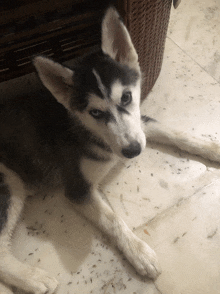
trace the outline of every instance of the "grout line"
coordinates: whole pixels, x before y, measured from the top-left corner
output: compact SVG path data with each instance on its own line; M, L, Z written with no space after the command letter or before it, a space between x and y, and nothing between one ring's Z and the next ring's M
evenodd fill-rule
M157 283L154 283L155 287L159 294L163 294L159 289L157 285L155 284Z
M191 195L187 197L183 197L179 199L178 200L177 202L166 209L162 211L154 217L147 222L149 225L152 221L153 223L159 217L166 214L169 210L171 210L175 208L177 208L182 205L182 204L187 202L191 200L194 196L204 189L212 185L216 181L213 181L209 183L196 189Z
M183 52L191 59L204 71L211 77L219 84L220 84L220 81L219 81L214 77L203 67L190 55L177 44L174 40L167 36L166 38L173 42L179 49Z
M187 202L191 200L195 195L204 189L212 185L216 182L216 179L213 179L215 180L203 186L196 189L192 194L187 197L183 197L177 200L177 202L161 211L161 212L157 214L149 220L146 223L135 228L134 232L136 231L145 225L150 225L151 223L156 221L167 214L170 210L177 208L182 205L182 204Z

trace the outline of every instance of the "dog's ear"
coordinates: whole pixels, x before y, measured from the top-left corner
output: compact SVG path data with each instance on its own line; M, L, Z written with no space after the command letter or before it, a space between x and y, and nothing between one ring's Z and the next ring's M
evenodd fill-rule
M71 91L73 84L73 71L66 67L52 60L42 56L38 56L33 59L33 63L43 84L52 94L57 100L58 102L62 104L67 108L69 108L69 102L71 95Z
M102 24L102 42L101 46L103 52L107 54L112 58L122 64L125 64L131 67L139 70L138 56L135 49L128 31L127 29L121 20L119 15L116 10L111 6L106 12Z

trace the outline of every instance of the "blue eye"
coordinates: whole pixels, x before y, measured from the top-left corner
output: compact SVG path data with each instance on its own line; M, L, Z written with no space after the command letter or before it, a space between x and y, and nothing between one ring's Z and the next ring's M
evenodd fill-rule
M93 109L89 112L90 114L90 115L94 117L96 119L100 119L104 117L104 112L98 109Z
M126 92L122 95L121 100L121 105L124 106L125 106L131 103L132 99L132 95L130 91L128 92Z

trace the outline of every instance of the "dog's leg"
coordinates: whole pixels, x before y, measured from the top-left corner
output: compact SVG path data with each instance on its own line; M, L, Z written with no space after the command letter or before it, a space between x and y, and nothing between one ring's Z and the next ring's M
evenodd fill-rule
M175 146L182 150L187 152L191 154L197 155L215 162L220 162L220 143L213 142L209 142L195 137L190 135L185 132L178 131L170 128L152 119L142 116L143 125L143 129L146 136L147 141L152 142L168 145Z
M146 275L151 278L155 279L160 273L160 269L155 252L144 242L137 237L128 227L123 220L116 215L109 206L105 202L97 190L92 190L91 194L89 199L82 204L73 204L76 210L78 211L91 221L101 230L106 233L109 238L115 242L116 246L120 249L137 271L139 273L142 275Z
M23 207L26 193L22 182L17 175L3 166L0 166L0 200L4 199L5 200L0 209L1 220L3 225L0 232L0 279L5 283L22 289L25 291L37 294L46 294L53 293L57 286L57 281L49 276L46 272L40 269L29 266L17 260L12 254L10 248L10 239Z

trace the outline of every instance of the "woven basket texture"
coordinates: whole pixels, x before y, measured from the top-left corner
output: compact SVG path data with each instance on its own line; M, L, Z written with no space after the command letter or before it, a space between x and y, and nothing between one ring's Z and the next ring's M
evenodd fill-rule
M138 53L140 66L143 73L142 98L143 100L151 90L157 79L161 69L163 59L165 42L167 33L168 26L172 0L132 0L127 2L128 7L127 8L126 20L125 21L131 35L133 42Z

